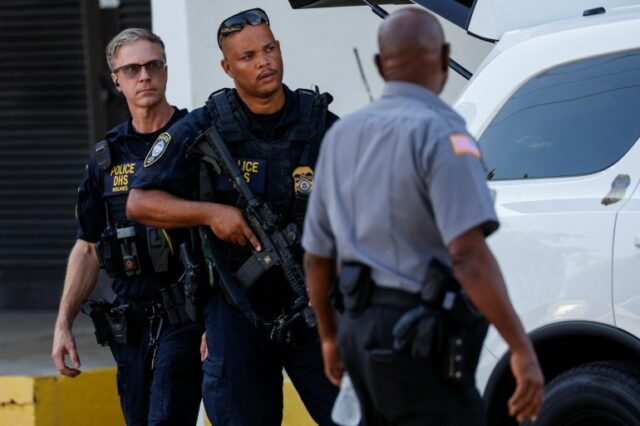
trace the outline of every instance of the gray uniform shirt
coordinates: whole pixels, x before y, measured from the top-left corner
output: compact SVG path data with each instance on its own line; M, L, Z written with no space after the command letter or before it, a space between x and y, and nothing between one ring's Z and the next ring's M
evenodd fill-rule
M450 265L446 246L454 239L474 227L481 226L487 235L497 229L498 224L492 200L486 182L486 172L477 144L467 132L463 119L431 92L418 85L402 82L388 82L380 99L337 122L325 136L314 175L314 185L308 207L302 244L309 253L336 260L338 264L345 261L358 261L371 267L373 280L379 285L418 292L426 277L427 267L433 256Z

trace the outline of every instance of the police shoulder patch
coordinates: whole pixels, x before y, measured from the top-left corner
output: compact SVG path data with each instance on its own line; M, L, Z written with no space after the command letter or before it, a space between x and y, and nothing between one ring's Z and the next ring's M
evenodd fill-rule
M449 139L451 143L454 152L456 156L467 155L471 155L477 158L481 158L480 150L476 142L470 135L463 133L458 133L449 135Z
M147 155L144 161L144 168L149 167L160 159L165 152L172 138L170 134L166 132L160 134L152 146Z

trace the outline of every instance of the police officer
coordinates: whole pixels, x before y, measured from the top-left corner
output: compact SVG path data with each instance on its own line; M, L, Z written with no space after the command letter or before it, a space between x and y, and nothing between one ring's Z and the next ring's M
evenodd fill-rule
M202 326L179 315L183 321L175 321L183 306L169 302L171 312L165 311L166 301L181 297L176 286L181 271L176 251L180 243L186 239L185 231L168 232L129 221L125 215L125 203L134 173L140 168L149 148L159 135L187 114L187 110L178 110L166 101L167 68L164 44L158 36L144 29L129 28L116 35L106 47L106 55L115 88L124 95L131 117L107 133L104 140L96 144L96 153L87 165L86 174L78 190L77 217L78 228L77 239L69 257L64 287L55 328L52 357L58 370L65 376L74 377L80 374L80 361L71 328L81 306L95 288L100 265L113 280L112 288L117 297L114 304L92 302L88 308L93 319L105 326L96 328L104 344L109 344L117 364L117 387L125 419L128 425L192 425L196 423L201 395L201 367L199 349ZM65 365L65 355L69 355L72 366Z
M261 201L266 201L279 218L278 226L302 221L320 141L325 131L337 118L327 110L329 95L301 89L292 91L282 83L283 69L280 45L271 32L269 18L262 9L251 9L226 18L218 29L218 42L223 54L222 69L234 80L235 89L224 89L214 92L203 107L195 110L155 142L166 148L148 156L145 167L136 174L127 208L130 218L161 227L203 226L224 242L216 260L219 273L222 266L233 272L252 254L250 248L261 250L258 239L243 217L241 201L225 176L212 174L208 168L203 168L190 149L199 134L214 125L253 192ZM203 397L208 415L214 425L280 425L282 418L282 371L284 367L314 420L321 425L331 424L329 413L338 390L324 376L317 331L300 319L294 320L283 332L284 339L274 339L273 322L291 307L292 293L280 269L273 268L259 278L248 294L250 304L260 320L256 326L248 319L246 309L225 299L218 278L204 309L208 355L204 361ZM199 187L198 201L194 200L191 192Z
M510 364L517 386L509 402L509 412L519 420L534 419L541 407L543 378L533 348L510 304L498 267L484 239L499 227L485 179L486 174L478 146L466 130L463 119L436 97L446 82L449 50L438 21L423 9L399 9L382 23L379 32L379 49L375 62L386 83L380 99L337 123L326 136L316 170L316 184L311 197L303 241L308 288L318 320L326 373L332 382L338 384L346 367L362 406L363 425L485 425L483 404L472 380L487 323L469 306L463 292L453 287L440 298L433 296L442 283L452 283L447 266L478 310L493 324L511 347ZM339 285L346 311L337 324L329 297L336 266L340 277ZM470 368L463 363L473 343L475 347ZM440 333L440 342L451 342L460 347L439 346L433 333ZM463 310L467 314L462 330L455 321L465 318L458 313ZM419 313L418 317L407 316L408 312ZM461 334L451 334L456 326Z

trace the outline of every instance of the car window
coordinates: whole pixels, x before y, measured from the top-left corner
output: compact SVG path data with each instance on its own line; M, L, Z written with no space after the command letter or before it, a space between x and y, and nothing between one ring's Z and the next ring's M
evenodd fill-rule
M588 174L603 170L616 162L627 152L640 136L640 49L593 58L557 67L536 77L517 90L493 120L479 141L490 179L496 180L572 176Z

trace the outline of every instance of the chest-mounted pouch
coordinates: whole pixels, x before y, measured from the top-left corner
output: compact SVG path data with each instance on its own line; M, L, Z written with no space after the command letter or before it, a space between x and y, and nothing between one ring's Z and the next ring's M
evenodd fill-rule
M111 167L112 163L110 152L107 140L102 140L95 144L96 159L98 166L103 170L107 170Z
M153 266L154 272L158 273L167 272L169 269L170 256L174 254L174 251L172 241L165 229L158 229L147 226L146 229L147 236L148 252Z
M326 92L320 93L318 86L316 86L318 85L314 86L315 90L315 95L317 96L316 101L316 105L321 108L325 108L330 104L331 104L333 100L333 96L330 93Z
M113 278L122 276L124 272L124 268L118 240L116 234L116 228L108 226L102 234L100 239L96 244L96 251L99 263L99 267L104 270L109 277Z
M317 107L325 107L332 103L334 97L330 93L326 92L320 92L318 85L314 85L312 90L300 88L295 91L303 94L314 96L314 102Z
M108 276L113 278L126 276L129 277L140 275L142 271L137 249L135 228L131 226L117 228L114 226L109 225L105 229L96 245L97 254L100 268L104 269Z

